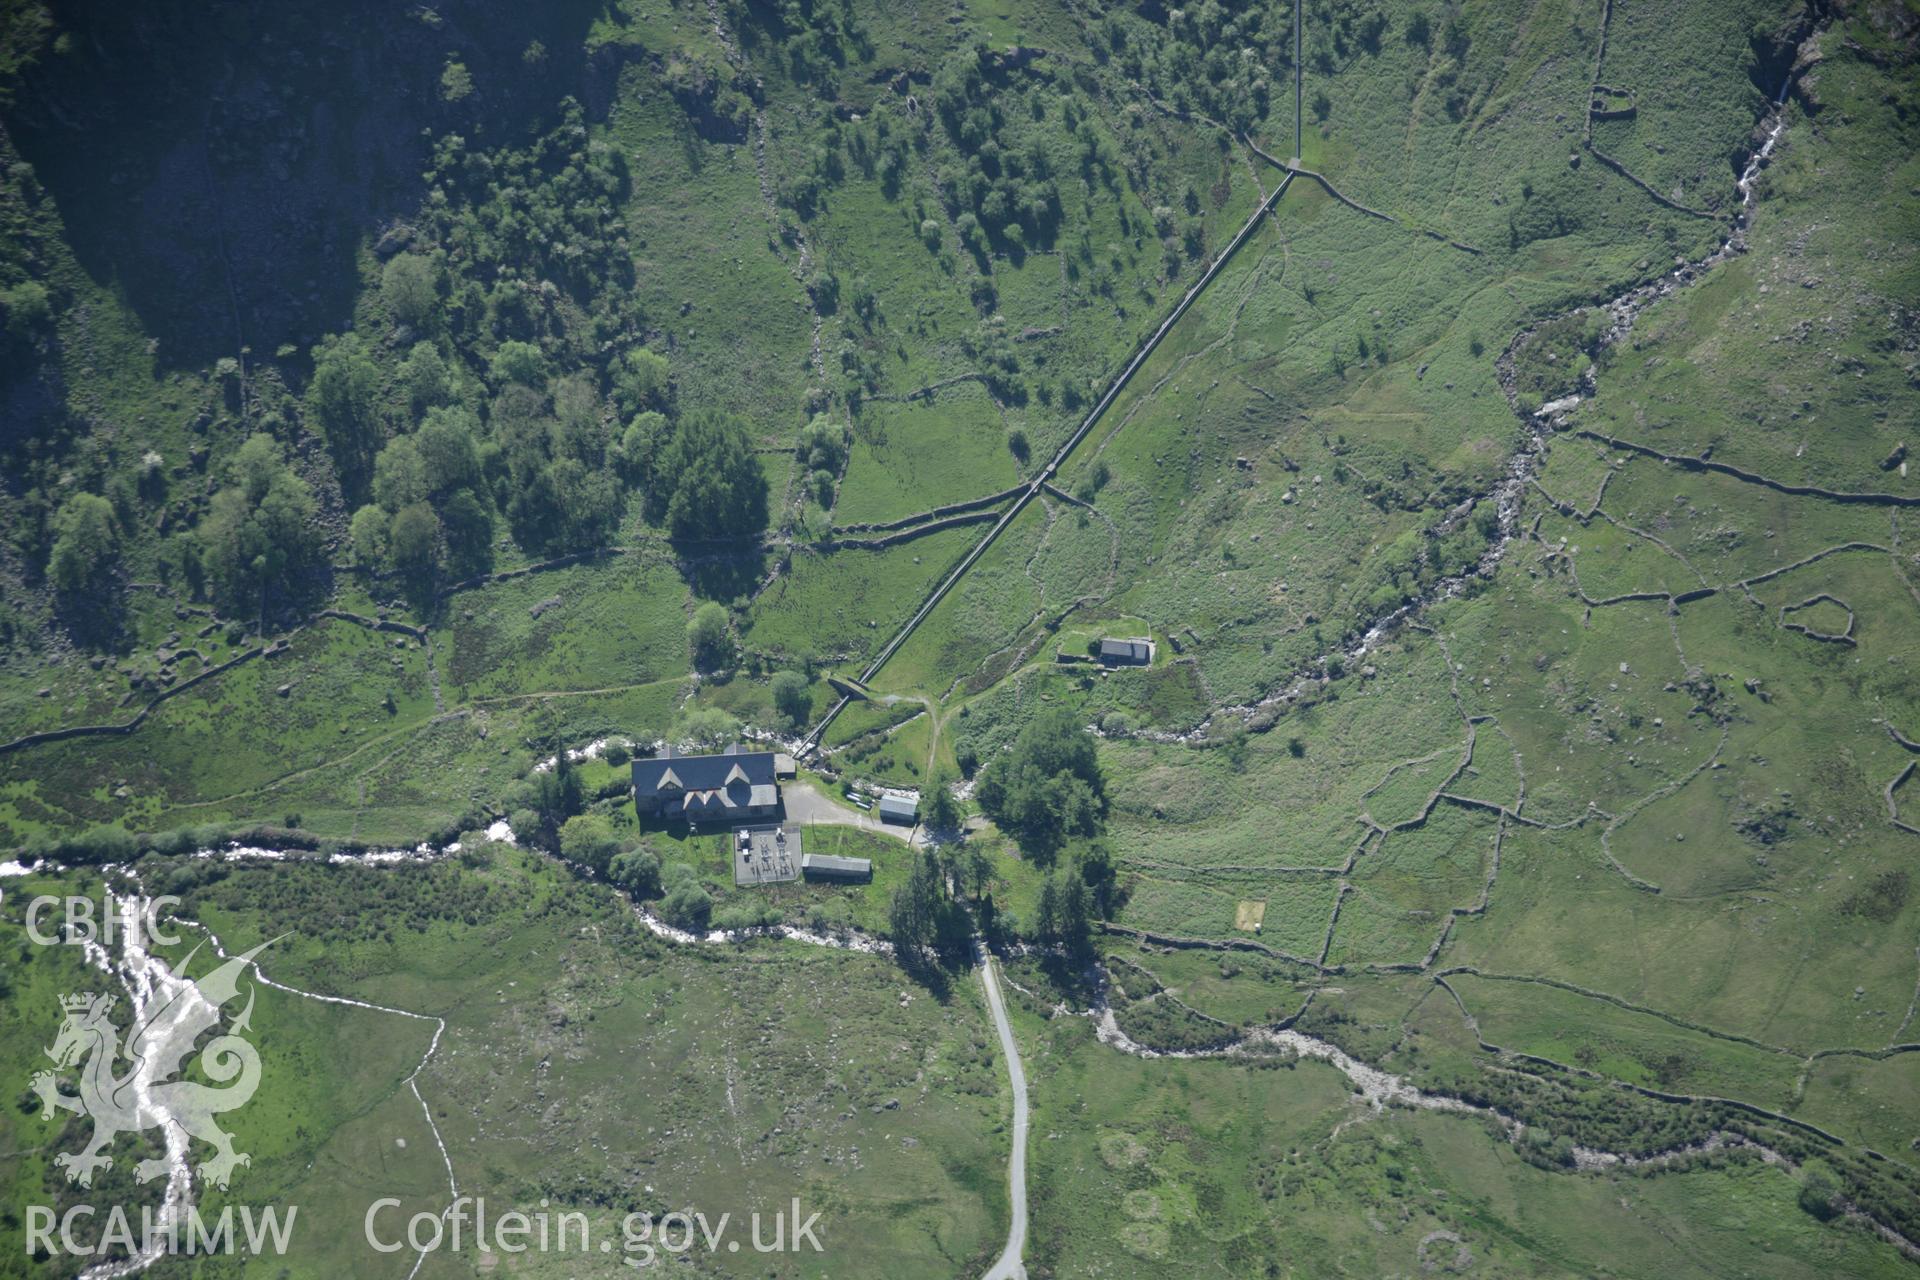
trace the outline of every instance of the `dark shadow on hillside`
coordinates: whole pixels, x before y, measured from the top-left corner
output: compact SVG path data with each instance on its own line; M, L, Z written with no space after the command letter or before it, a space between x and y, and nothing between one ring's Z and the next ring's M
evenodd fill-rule
M896 960L902 972L942 1005L948 1004L953 998L953 976L959 966L947 963L943 957L917 950L896 954Z
M162 367L196 366L246 345L263 358L283 342L305 343L351 323L361 247L419 207L430 130L493 142L542 125L564 95L604 102L589 82L619 69L588 65L582 42L600 0L524 5L492 0L449 0L428 8L358 1L300 8L217 0L160 0L135 6L112 0L52 0L53 32L4 111L5 125L57 204L78 262L93 279L120 292L158 342ZM467 67L473 92L450 102L441 82L451 58Z
M707 543L675 542L674 546L681 574L695 595L701 599L731 601L751 596L766 575L769 553L761 546L726 551L721 544Z
M132 638L128 631L129 618L125 590L117 588L109 590L57 594L55 598L55 616L73 640L85 649L100 653L124 654L130 651Z

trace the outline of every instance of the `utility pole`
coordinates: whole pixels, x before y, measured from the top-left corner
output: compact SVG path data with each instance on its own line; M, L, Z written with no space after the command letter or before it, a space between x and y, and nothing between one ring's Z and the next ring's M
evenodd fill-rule
M1303 139L1302 80L1303 69L1302 62L1303 41L1302 36L1302 11L1305 0L1294 0L1295 51L1296 113L1295 143L1293 161L1296 166L1301 164Z

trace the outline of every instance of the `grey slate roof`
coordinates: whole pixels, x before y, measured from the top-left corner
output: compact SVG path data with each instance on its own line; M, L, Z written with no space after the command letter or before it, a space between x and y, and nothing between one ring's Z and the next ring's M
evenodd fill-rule
M917 819L917 804L900 796L882 795L879 800L877 807L881 820L912 823Z
M1099 656L1103 662L1112 662L1146 664L1152 661L1152 645L1150 639L1104 638L1100 641Z
M685 813L690 818L723 818L740 809L773 807L779 800L773 752L734 749L715 755L675 755L669 748L653 759L635 759L631 768L636 801L643 809Z

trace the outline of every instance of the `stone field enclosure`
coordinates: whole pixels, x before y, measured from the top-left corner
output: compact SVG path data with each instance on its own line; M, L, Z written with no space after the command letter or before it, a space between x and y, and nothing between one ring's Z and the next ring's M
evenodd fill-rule
M298 1202L309 1225L284 1259L157 1260L149 1274L410 1275L416 1256L359 1247L368 1187L435 1211L458 1191L589 1214L806 1200L825 1211L827 1252L697 1256L698 1275L981 1275L1008 1236L1012 1092L972 959L994 950L1031 1091L1027 1275L1905 1275L1920 1257L1920 9L1862 0L1206 0L1183 7L1034 0L606 0L323 6L0 0L0 827L8 929L35 892L174 893L191 922L169 964L210 934L231 954L271 939L254 1017L266 1083L234 1129L254 1165L201 1203ZM868 882L736 886L730 833L643 820L631 798L628 753L747 740L796 755L810 851L871 860ZM83 1261L12 1249L29 1206L82 1198L53 1162L83 1136L25 1093L65 993L109 981L75 949L0 945L0 1172L1 1276L78 1275ZM625 1274L620 1260L430 1254L419 1276ZM90 1194L158 1204L124 1150ZM919 797L915 839L867 816L882 791ZM1102 664L1111 637L1149 639L1147 661Z

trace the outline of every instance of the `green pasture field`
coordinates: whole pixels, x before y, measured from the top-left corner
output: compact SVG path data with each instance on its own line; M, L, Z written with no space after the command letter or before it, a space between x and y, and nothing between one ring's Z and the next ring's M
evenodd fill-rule
M1755 118L1783 82L1786 66L1753 67L1745 78L1729 76L1702 57L1676 56L1676 49L1697 50L1721 47L1787 26L1789 12L1777 3L1711 6L1684 14L1678 22L1660 6L1630 2L1614 5L1605 58L1597 71L1600 82L1632 92L1636 114L1632 119L1595 121L1593 144L1612 155L1659 192L1686 205L1719 210L1728 203L1729 156L1709 142Z
M934 725L930 714L922 714L883 731L868 734L847 744L835 753L834 762L842 769L871 780L915 787L927 779L934 752Z
M1064 708L1094 731L1109 804L1099 844L1037 861L992 827L976 834L1001 923L1033 927L1046 879L1097 848L1118 872L1086 972L1033 952L1005 966L1033 1106L1031 1274L1896 1274L1905 1264L1863 1221L1799 1199L1819 1159L1844 1170L1852 1201L1912 1234L1920 1118L1915 1022L1920 444L1914 34L1894 10L1823 11L1742 222L1735 180L1807 22L1777 1L1500 0L1476 7L1306 10L1304 165L1291 186L1050 479L823 734L818 778L922 785L947 766L978 776L1036 715ZM219 77L197 62L111 154L50 156L9 59L32 23L0 24L4 343L45 282L53 318L2 354L33 353L39 379L4 382L9 484L0 486L0 738L131 720L160 692L267 643L275 649L154 705L139 728L0 752L0 843L257 823L405 847L500 814L536 760L605 735L652 742L709 708L797 737L838 701L823 674L862 672L991 526L981 521L875 550L819 544L1032 479L1275 184L1293 145L1290 12L1197 6L1092 13L1006 0L942 10L620 3L474 34L459 14L381 19L413 134L531 145L575 95L583 153L618 153L628 185L608 206L620 309L540 279L435 302L486 315L455 379L472 400L501 341L565 350L590 383L622 514L608 545L574 563L420 597L350 565L349 500L310 395L312 341L352 325L370 347L387 434L409 428L379 238L433 208L408 139L355 172L345 238L286 251L286 317L232 311L268 253L236 204L232 248L184 245L214 300L160 296L161 264L115 228L162 155L206 152L211 185L345 164L333 153L216 151L201 115ZM976 978L908 973L887 957L763 940L680 948L649 934L627 898L532 851L492 845L425 866L239 865L137 854L139 875L236 950L274 937L263 971L304 991L412 1011L422 1019L258 986L263 1095L235 1124L256 1162L223 1198L303 1205L289 1277L364 1272L358 1216L376 1189L431 1209L447 1194L436 1130L463 1193L582 1209L604 1232L629 1210L821 1208L828 1253L782 1260L777 1275L979 1274L1005 1238L1009 1098ZM739 415L772 509L750 545L675 544L648 524L612 387L619 356L644 345L672 370L654 404ZM300 621L216 616L180 552L242 439L271 434L314 490L326 559ZM810 826L807 849L873 859L871 884L733 887L726 833L648 830L610 793L615 834L692 868L716 910L884 937L915 852L860 828ZM53 511L73 492L104 492L117 510L119 633L83 644L46 579ZM73 948L0 947L0 1056L23 1089L67 992L106 982ZM1334 1068L1273 1051L1259 1030L1284 1025L1509 1120L1360 1104ZM17 1105L0 1117L0 1218L74 1195L50 1160L81 1134ZM802 489L795 438L820 413L848 437L830 511ZM273 114L360 110L310 66L271 93ZM1150 670L1058 662L1106 633L1154 637ZM705 600L724 607L733 649L695 676L687 624ZM1045 207L983 231L979 193L1015 170ZM5 921L32 892L99 888L85 868L6 877ZM768 679L783 668L809 678L807 723L776 725ZM1134 1057L1095 1036L1099 998L1134 1042L1182 1056ZM473 64L476 99L447 96L445 45ZM1210 113L1243 72L1260 82L1230 126ZM1721 1097L1830 1131L1834 1143L1779 1118L1649 1094ZM297 15L258 47L321 48ZM130 1139L102 1190L135 1203ZM542 229L555 265L586 252L558 222ZM496 571L536 562L496 524ZM583 766L588 793L618 792L618 766ZM717 1274L764 1273L753 1256L702 1259ZM422 1277L467 1275L472 1260L431 1259ZM478 457L505 504L498 441ZM1653 1160L1575 1159L1572 1143ZM985 97L953 105L970 67Z
M633 197L625 215L643 304L651 315L670 316L676 374L684 394L697 402L721 404L747 414L770 444L790 444L805 420L799 409L806 387L811 311L806 294L783 258L768 248L775 238L772 214L762 203L751 147L700 139L660 83L629 69L605 128L606 141L634 157ZM685 16L683 28L697 32L702 24Z
M1649 1175L1555 1175L1524 1163L1473 1118L1393 1110L1377 1115L1353 1104L1344 1079L1322 1063L1137 1060L1104 1050L1080 1019L1053 1019L1023 999L1022 1030L1030 1060L1041 1063L1040 1121L1062 1136L1042 1146L1035 1167L1038 1220L1075 1223L1038 1236L1040 1256L1059 1267L1111 1267L1142 1275L1194 1273L1187 1241L1204 1239L1207 1274L1239 1274L1311 1250L1318 1269L1413 1270L1464 1245L1476 1271L1522 1275L1534 1270L1625 1274L1654 1265L1690 1274L1717 1274L1730 1257L1757 1274L1788 1276L1838 1266L1863 1275L1899 1268L1894 1254L1864 1234L1825 1230L1794 1206L1794 1178L1754 1162Z
M405 1214L446 1203L446 1172L425 1115L403 1083L426 1052L436 1016L447 1026L418 1081L463 1193L530 1208L542 1197L615 1223L625 1212L722 1202L740 1217L796 1196L822 1211L821 1238L838 1251L798 1261L839 1274L888 1271L901 1257L964 1258L996 1250L1004 1202L993 1132L1001 1125L1001 1077L973 987L961 984L944 1000L902 985L887 962L806 947L755 945L715 952L673 951L652 940L618 897L541 860L497 848L488 865L380 868L262 866L190 870L185 914L203 920L232 952L285 932L260 961L269 977L302 990L413 1010L425 1019L323 1002L255 983L254 1039L264 1059L260 1097L233 1118L237 1144L256 1159L236 1176L229 1198L301 1205L288 1275L318 1275L379 1265L360 1240L361 1220L373 1196L399 1196ZM22 997L70 979L56 973L66 947L15 962L11 980ZM23 1047L50 1038L57 1012L51 998L15 1002ZM566 1105L528 1109L527 1071ZM468 1274L473 1257L438 1257L436 1274ZM9 1125L37 1133L38 1120L9 1111ZM385 923L363 907L388 902Z
M745 641L758 653L787 658L808 656L846 664L857 671L918 606L923 597L965 551L973 536L968 527L940 531L880 550L845 549L829 553L797 552L787 570L756 600L746 620Z
M644 685L678 678L687 670L687 592L676 574L654 555L644 552L613 557L597 564L565 568L459 593L449 600L438 640L447 694L461 701L533 691L552 692Z
M931 400L902 405L874 404L865 409L855 429L852 457L833 516L839 524L894 521L950 504L975 499L1009 488L1018 481L1016 461L1007 446L1007 431L986 390L971 381L934 393Z
M1789 1053L1716 1037L1563 989L1520 981L1490 981L1469 973L1448 978L1487 1041L1507 1049L1534 1054L1624 1081L1672 1092L1743 1098L1774 1110L1792 1111L1797 1078L1803 1061Z

